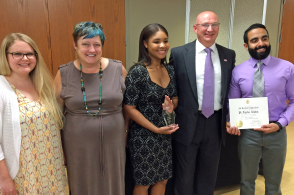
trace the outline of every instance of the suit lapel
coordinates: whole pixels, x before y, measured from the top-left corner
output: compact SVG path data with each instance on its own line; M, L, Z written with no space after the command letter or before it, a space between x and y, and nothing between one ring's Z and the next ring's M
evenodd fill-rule
M191 88L196 99L198 100L197 88L196 81L195 56L196 54L195 47L196 41L190 42L192 43L187 44L185 49L188 50L184 54L185 64ZM229 61L223 49L217 44L216 45L218 51L221 67L221 83L222 91L221 89L222 101L222 105L227 92L227 84L228 80L229 64L228 66Z
M219 54L219 56L221 67L221 84L222 104L225 96L226 96L227 90L228 75L229 67L227 63L229 63L227 58L222 48L217 44L216 45L217 49Z
M184 57L185 61L185 64L189 80L193 93L196 99L198 100L197 90L196 79L195 61L195 47L196 41L194 41L189 44L186 45L186 50L187 50Z

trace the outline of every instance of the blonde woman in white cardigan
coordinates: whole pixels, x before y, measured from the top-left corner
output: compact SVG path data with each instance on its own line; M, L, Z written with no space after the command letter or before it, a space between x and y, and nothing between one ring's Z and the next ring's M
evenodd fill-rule
M62 113L55 98L53 86L53 80L49 72L37 46L33 40L26 35L19 33L13 33L6 36L1 44L0 53L0 157L0 194L4 195L25 194L64 194L64 188L66 184L63 155L59 130L62 126Z

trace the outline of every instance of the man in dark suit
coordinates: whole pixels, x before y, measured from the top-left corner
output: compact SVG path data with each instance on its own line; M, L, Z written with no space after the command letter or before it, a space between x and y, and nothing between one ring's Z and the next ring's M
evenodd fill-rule
M176 111L176 124L179 124L180 129L172 135L176 154L175 173L175 195L209 195L213 195L214 188L216 181L221 142L225 143L227 102L228 87L231 79L231 75L235 62L235 51L223 47L215 43L219 29L219 24L218 17L214 12L206 11L199 14L193 27L194 31L197 35L197 40L180 47L171 49L170 64L174 65L176 76L179 102ZM193 192L193 185L196 191Z

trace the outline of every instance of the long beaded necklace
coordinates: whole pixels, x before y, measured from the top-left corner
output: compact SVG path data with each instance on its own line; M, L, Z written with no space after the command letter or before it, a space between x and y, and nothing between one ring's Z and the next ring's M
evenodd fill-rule
M99 71L100 81L100 87L99 94L98 107L98 111L94 114L93 114L88 111L88 107L87 104L85 91L84 82L82 75L82 66L80 62L80 66L81 82L81 90L83 94L84 98L84 102L86 111L90 116L95 116L99 113L101 109L102 99L102 78L103 72L101 64L101 60L100 63L100 67Z

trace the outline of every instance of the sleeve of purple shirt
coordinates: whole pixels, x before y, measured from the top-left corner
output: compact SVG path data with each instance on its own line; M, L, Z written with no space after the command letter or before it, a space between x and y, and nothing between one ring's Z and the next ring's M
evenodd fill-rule
M290 73L286 75L287 82L286 86L285 91L287 98L289 101L289 105L286 109L285 111L280 114L280 118L278 121L283 127L288 125L288 124L294 120L294 67L293 63L290 67L289 65L288 73Z
M278 121L283 127L287 125L294 120L294 65L287 61L277 58L272 57L268 57L267 62L267 67L264 67L263 71L265 78L265 96L268 97L269 105L269 116L271 121ZM228 99L252 97L252 81L254 74L254 69L252 65L252 58L237 67L233 70L231 83L229 88ZM286 99L290 100L289 101L289 106L286 106ZM229 121L229 114L226 120Z
M241 98L241 92L240 87L238 83L238 79L236 79L237 76L234 70L236 69L233 69L231 82L230 83L228 96L228 101L229 101L229 99L240 98ZM229 106L229 102L228 102L227 106L228 111L227 119L228 123L230 121Z

